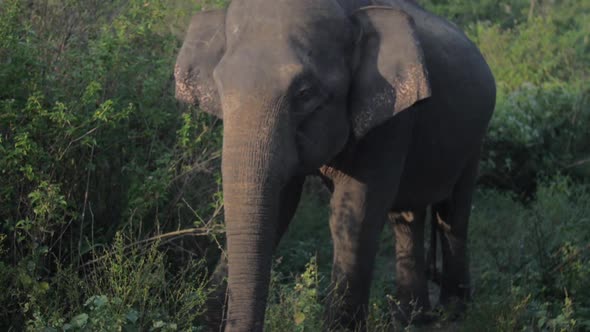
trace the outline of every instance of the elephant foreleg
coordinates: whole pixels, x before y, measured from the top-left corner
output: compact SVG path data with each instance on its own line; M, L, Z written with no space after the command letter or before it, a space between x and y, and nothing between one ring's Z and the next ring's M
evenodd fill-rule
M369 294L375 258L378 247L378 237L386 217L386 206L377 207L371 200L364 185L351 179L351 181L345 184L336 185L331 202L332 208L332 214L330 220L330 227L333 240L334 252L332 274L332 283L335 288L331 296L328 311L328 320L335 330L347 329L354 331L365 330L365 318L367 313Z
M369 293L375 258L378 247L378 238L397 193L413 128L414 112L402 112L389 125L374 129L356 148L352 155L344 156L343 161L323 170L324 175L332 180L334 186L331 207L330 225L334 249L332 282L335 287L328 312L330 322L335 323L337 331L343 328L361 332L366 329L365 322L368 307Z
M223 252L219 261L210 279L210 284L213 290L208 299L206 305L207 310L205 317L207 324L207 331L224 331L224 321L227 310L226 306L227 300L227 279L228 273L227 256ZM287 230L297 208L300 198L305 178L304 176L294 177L281 191L281 206L278 220L276 241L273 247L276 249L282 237Z

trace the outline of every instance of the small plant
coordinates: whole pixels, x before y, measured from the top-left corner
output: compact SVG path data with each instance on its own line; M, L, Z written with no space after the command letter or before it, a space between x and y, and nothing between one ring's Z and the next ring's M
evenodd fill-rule
M322 330L323 322L323 305L320 300L319 290L320 278L318 274L318 268L315 257L312 257L310 261L306 264L306 270L295 279L294 285L281 283L280 275L274 273L271 284L272 301L267 309L266 329L270 331L318 331Z
M58 297L68 292L69 288L80 287L79 294L86 299L83 303L71 302L71 311L58 318L55 317L52 307L34 306L34 318L28 322L32 329L57 328L68 331L86 331L141 330L172 331L177 329L186 330L195 330L199 328L199 317L204 313L204 305L208 295L205 269L201 262L194 262L173 275L167 271L165 253L159 250L160 244L156 242L147 246L143 246L126 241L121 234L117 234L116 239L111 249L96 257L94 266L88 273L85 279L73 284L55 284L46 292ZM66 274L62 281L71 281L73 276Z

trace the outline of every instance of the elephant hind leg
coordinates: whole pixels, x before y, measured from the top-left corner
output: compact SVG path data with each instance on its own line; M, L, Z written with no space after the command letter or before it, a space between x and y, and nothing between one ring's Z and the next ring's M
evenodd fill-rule
M470 299L471 291L467 243L468 223L472 205L472 200L478 169L478 158L474 158L467 166L454 187L451 197L432 206L432 216L437 221L432 224L436 226L441 239L442 261L440 303L457 314L461 313L465 308L465 302Z
M426 213L426 208L398 213L392 211L388 216L394 231L395 237L396 272L396 284L397 292L396 297L400 303L395 314L397 319L405 323L410 323L428 320L428 314L430 310L430 305L426 277L426 268L424 258L424 224Z

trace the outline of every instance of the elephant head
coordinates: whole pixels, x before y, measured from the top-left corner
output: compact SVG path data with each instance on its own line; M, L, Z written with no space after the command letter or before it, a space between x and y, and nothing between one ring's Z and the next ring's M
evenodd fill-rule
M229 267L228 281L229 301L227 330L262 330L281 189L292 176L308 173L333 159L350 140L359 140L372 129L422 99L429 97L430 91L421 48L416 36L412 20L402 12L383 7L367 7L348 14L335 0L266 1L262 0L240 1L235 0L226 10L202 12L194 16L178 58L175 70L178 99L199 105L202 110L222 118L224 122L222 169Z

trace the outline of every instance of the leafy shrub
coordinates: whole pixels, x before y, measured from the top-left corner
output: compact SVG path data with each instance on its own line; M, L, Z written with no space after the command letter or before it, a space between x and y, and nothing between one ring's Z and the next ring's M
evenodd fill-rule
M318 272L318 267L314 257L306 265L306 270L295 281L294 285L281 283L281 275L276 273L272 275L271 287L272 293L270 302L267 311L267 318L265 324L265 329L272 331L318 331L322 330L323 322L323 305L320 299L319 287L320 283Z
M425 0L418 2L430 10L440 15L449 19L455 23L464 26L477 22L496 22L504 27L509 27L519 23L526 19L527 15L527 11L530 7L530 2L526 0L512 0L504 1L484 0L476 2L469 2L461 0Z
M589 45L586 37L590 28L581 22L564 27L559 24L558 19L551 16L534 18L524 24L518 25L511 29L503 29L496 24L484 23L479 23L468 30L469 35L478 45L492 69L501 92L513 91L526 83L537 85L541 85L545 83L564 82L571 83L574 87L589 74L587 66L590 60L586 53Z
M2 299L5 309L0 312L0 327L22 329L35 313L32 307L49 300L52 289L59 286L60 271L79 271L80 266L110 245L117 231L124 229L136 239L191 225L196 218L218 222L219 175L217 169L221 137L220 128L216 120L179 108L175 100L172 74L174 61L180 42L163 19L186 22L192 11L167 11L167 1L120 0L109 3L71 1L57 2L8 0L0 3L0 189L0 233L8 236L4 243L7 253L0 257L5 270L1 278L12 291ZM176 260L191 260L178 245ZM61 306L69 306L69 300L58 297L65 303L52 302L54 312ZM108 308L118 301L116 297L108 296ZM181 240L188 246L199 247L198 243ZM208 245L205 238L200 245Z
M77 278L75 271L62 271L47 290L48 296L30 304L30 309L33 313L33 319L28 322L28 328L35 330L46 329L106 331L124 330L145 330L149 329L158 331L195 330L199 328L197 319L203 312L208 293L205 270L201 262L192 263L173 275L167 271L165 254L158 249L158 242L145 246L126 241L118 234L112 248L101 256L95 258L95 262L82 280ZM55 311L57 306L68 304L68 311ZM58 302L48 306L43 302L56 297ZM65 298L64 294L78 291L75 297Z
M475 302L466 322L466 326L480 326L485 321L499 330L512 330L526 326L550 330L568 330L587 329L590 325L590 295L589 291L590 257L590 234L586 226L590 209L590 192L587 186L575 186L566 176L542 181L536 192L536 198L526 209L509 194L490 191L485 192L476 203L470 231L475 287Z
M590 154L588 143L590 140L590 131L587 124L590 120L590 90L580 91L565 83L548 83L540 86L525 84L519 89L500 99L490 126L489 132L485 143L481 177L482 181L490 185L519 192L533 193L538 178L551 175L560 172L579 177L586 177L590 174L576 164Z
M497 105L483 152L482 182L488 185L529 195L533 193L539 177L561 173L579 177L588 177L587 159L590 154L587 143L590 137L587 124L590 119L590 92L586 83L590 66L588 35L590 31L586 18L590 17L590 8L586 2L569 1L561 5L544 3L538 14L507 29L498 23L480 22L469 26L468 33L480 48L489 63L496 78L498 89ZM579 15L572 16L571 11L575 7Z

